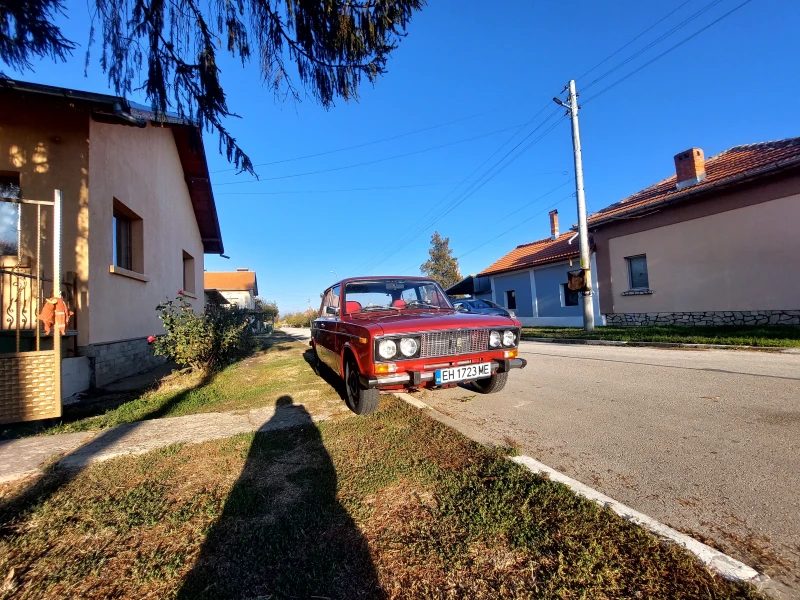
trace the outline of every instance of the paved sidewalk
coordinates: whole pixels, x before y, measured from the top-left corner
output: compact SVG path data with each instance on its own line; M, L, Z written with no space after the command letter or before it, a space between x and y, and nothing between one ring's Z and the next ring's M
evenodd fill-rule
M44 466L59 458L58 465L67 468L77 468L123 455L142 454L154 449L177 443L198 443L249 432L281 429L307 423L309 413L302 404L281 407L278 416L274 406L241 411L207 413L135 422L100 431L47 435L0 442L0 482L9 482L39 473ZM314 423L331 418L331 413L318 413L311 416Z

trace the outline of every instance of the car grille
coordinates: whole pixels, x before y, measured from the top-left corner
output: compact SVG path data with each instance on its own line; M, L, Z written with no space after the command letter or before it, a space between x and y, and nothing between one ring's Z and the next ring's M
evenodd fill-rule
M449 356L481 352L488 349L488 329L472 329L470 330L445 331L425 333L422 335L420 357L425 358Z

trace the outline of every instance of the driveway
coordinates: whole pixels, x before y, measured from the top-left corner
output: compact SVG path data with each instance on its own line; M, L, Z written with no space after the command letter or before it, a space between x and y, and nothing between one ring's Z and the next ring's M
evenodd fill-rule
M527 369L512 372L504 392L483 396L462 387L422 394L426 403L456 420L463 431L476 439L520 446L520 450L634 508L717 547L800 591L800 396L800 355L724 350L688 350L564 345L523 342L520 354L529 361Z

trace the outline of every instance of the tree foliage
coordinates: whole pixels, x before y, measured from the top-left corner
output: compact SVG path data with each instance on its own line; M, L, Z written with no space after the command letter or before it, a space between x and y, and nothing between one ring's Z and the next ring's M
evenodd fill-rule
M437 230L431 237L431 247L429 250L430 259L420 266L420 271L425 275L439 282L445 290L462 279L459 271L458 260L452 256L452 251L449 246L449 238L442 238Z
M246 63L258 62L264 84L281 98L301 99L292 78L297 77L307 93L328 109L336 98L351 99L359 97L357 91L364 78L373 84L385 70L388 57L404 34L414 11L423 8L424 0L89 0L92 21L86 58L87 69L96 33L100 31L100 65L118 95L130 94L143 71L145 76L141 89L159 116L171 110L209 130L219 132L220 149L237 168L254 173L252 162L223 124L224 117L237 116L229 108L220 78L217 56L221 50ZM16 69L31 68L33 57L66 60L76 45L64 37L54 19L65 12L60 0L0 0L0 59Z

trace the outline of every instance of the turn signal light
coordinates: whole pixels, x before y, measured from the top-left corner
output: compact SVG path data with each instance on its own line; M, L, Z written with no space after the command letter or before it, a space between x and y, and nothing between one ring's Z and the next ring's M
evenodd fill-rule
M384 364L379 364L375 365L375 374L381 374L392 373L396 372L397 368L396 364L392 363L388 363Z
M504 358L508 359L512 359L517 357L518 353L518 350L509 350L504 352Z

